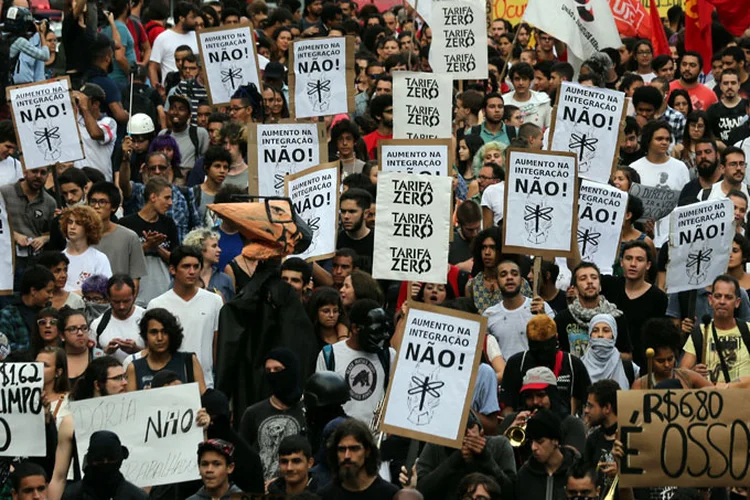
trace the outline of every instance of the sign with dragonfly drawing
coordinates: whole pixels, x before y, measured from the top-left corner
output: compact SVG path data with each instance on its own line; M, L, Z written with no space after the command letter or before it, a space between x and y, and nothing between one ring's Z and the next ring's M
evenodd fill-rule
M597 264L603 274L612 274L613 264L618 257L618 252L622 226L627 208L628 193L611 186L586 180L582 180L579 187L577 241L580 254L583 260Z

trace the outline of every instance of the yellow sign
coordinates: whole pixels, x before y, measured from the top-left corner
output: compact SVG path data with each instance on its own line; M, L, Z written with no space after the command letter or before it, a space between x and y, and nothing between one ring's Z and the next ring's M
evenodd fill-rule
M508 19L514 26L521 22L528 0L487 0L492 3L493 7L492 12L492 19L499 18ZM660 17L666 18L668 9L675 5L684 6L685 0L654 0L659 11ZM648 12L649 7L649 0L639 0ZM610 6L614 8L621 0L610 0Z

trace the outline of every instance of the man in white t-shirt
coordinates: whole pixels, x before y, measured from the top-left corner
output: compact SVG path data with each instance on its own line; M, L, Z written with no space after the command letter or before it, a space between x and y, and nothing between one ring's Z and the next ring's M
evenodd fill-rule
M721 157L720 170L723 176L721 181L714 183L709 192L705 189L699 193L698 200L714 200L726 198L731 190L739 190L748 196L748 190L744 180L746 173L746 159L745 152L740 148L733 146L729 146L722 152Z
M0 122L0 185L12 184L23 178L23 172L21 162L11 156L17 149L16 137L12 122L9 120L4 120Z
M551 116L551 105L549 96L546 93L530 90L531 84L534 79L534 69L529 63L519 63L512 66L509 72L509 76L514 87L514 91L502 95L505 106L512 105L517 106L521 112L521 118L523 123L533 123L543 129L549 128Z
M183 329L184 339L179 351L195 353L201 364L207 388L214 388L213 371L214 347L218 332L219 315L223 302L220 295L212 293L198 287L203 260L201 252L193 247L180 246L171 253L169 270L174 279L174 287L149 302L147 309L164 308L177 317Z
M93 321L89 330L89 335L92 340L109 355L113 356L122 363L129 355L139 352L145 348L145 343L139 333L139 323L145 311L143 308L135 305L135 283L129 276L122 274L117 274L110 278L107 284L107 295L111 308L101 316Z
M643 128L641 138L641 147L646 150L646 156L630 164L639 174L643 185L679 191L691 180L687 166L681 161L671 157L668 153L672 133L671 128L666 122L659 120L647 122ZM669 230L669 216L665 216L656 223L654 230L654 243L658 249L667 241Z
M159 34L154 41L149 62L149 78L151 82L159 82L163 85L167 74L178 69L175 61L174 54L176 48L182 45L186 45L192 48L194 53L198 52L197 40L194 32L195 26L195 17L201 13L197 7L187 2L180 2L175 5L173 17L176 21L174 27Z
M117 134L117 123L113 118L101 112L101 108L106 102L106 94L100 86L87 82L80 92L76 91L72 92L72 96L77 100L79 113L78 118L79 129L84 148L86 159L75 161L74 166L78 168L89 166L100 171L108 182L117 182L113 172L111 157L115 145Z

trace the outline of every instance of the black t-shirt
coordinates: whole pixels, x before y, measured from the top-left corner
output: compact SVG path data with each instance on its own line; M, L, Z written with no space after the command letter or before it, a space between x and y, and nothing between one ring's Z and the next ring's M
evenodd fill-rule
M166 235L166 239L161 245L162 248L171 252L180 243L178 237L176 225L172 219L164 216L159 216L156 222L148 222L141 218L138 213L136 213L120 219L119 224L134 231L138 236L142 244L146 241L145 232L151 231L155 231ZM159 256L158 251L154 250L145 253L146 255Z
M746 112L747 106L747 102L743 98L739 104L731 108L729 108L720 101L714 104L708 108L707 113L709 120L709 125L715 137L726 143L732 131L736 128L741 126L747 118Z
M454 232L453 242L449 243L449 250L448 263L455 265L472 258L471 242L466 240L461 237L460 233L457 228Z
M588 345L588 325L585 326L579 325L573 317L569 309L565 309L558 314L554 319L557 326L559 348L564 351L569 352L582 357ZM632 346L625 314L616 318L618 333L615 345L619 352L624 353L628 353L632 352ZM571 351L571 339L573 339L574 347Z
M727 145L734 145L738 143L747 139L750 135L750 120L745 125L737 128L730 133Z
M568 305L567 300L566 294L563 290L558 290L558 292L554 298L545 302L554 310L556 314L566 309Z
M698 178L695 178L688 182L682 189L680 193L678 204L680 206L684 206L699 202L698 197L700 193L703 189Z
M367 257L372 260L374 249L374 232L372 229L364 238L357 240L352 239L345 231L340 231L337 240L337 249L344 248L349 248L355 251L360 256Z
M324 500L391 500L399 490L396 486L384 480L378 476L375 481L365 490L358 492L353 492L343 489L335 480L320 490L317 494Z
M94 35L92 31L79 25L77 20L71 15L64 17L62 25L62 43L65 53L66 71L76 71L81 74L85 73L88 69L91 58L90 48L94 39Z

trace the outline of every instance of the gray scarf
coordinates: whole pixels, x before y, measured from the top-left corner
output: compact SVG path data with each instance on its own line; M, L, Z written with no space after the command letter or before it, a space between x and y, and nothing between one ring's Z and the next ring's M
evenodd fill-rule
M598 307L592 308L584 308L580 303L579 299L577 298L567 307L577 324L587 330L591 319L598 314L609 314L615 318L619 318L624 313L615 306L600 295Z

